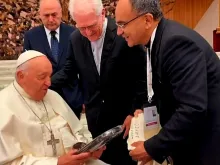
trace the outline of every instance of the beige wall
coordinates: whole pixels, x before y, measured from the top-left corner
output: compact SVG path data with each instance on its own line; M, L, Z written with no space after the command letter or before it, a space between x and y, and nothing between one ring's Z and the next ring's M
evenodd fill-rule
M199 33L208 41L211 46L213 46L213 30L215 30L219 25L218 26L219 14L219 10L218 6L219 0L214 0L208 9L200 20L197 25L196 25L194 30L195 30Z

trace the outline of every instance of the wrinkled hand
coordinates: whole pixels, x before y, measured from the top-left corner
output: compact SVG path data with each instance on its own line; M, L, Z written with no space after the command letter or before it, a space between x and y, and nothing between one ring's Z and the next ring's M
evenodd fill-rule
M139 114L143 113L143 110L139 109L137 109L134 113L134 117L138 117L138 113Z
M129 132L132 118L134 117L130 115L128 115L125 120L122 127L124 131L125 128L124 136L123 134L123 136L124 140L126 138Z
M141 165L143 165L152 160L153 159L149 156L144 147L144 142L142 141L137 141L139 142L135 142L131 144L131 145L135 147L135 149L133 149L133 150L129 152L129 154L132 158L133 160L137 161L141 161Z
M95 159L99 159L101 156L103 152L106 148L106 146L104 146L96 151L92 152L92 157Z
M85 163L91 156L91 153L83 153L75 155L77 150L70 150L67 154L62 156L58 158L58 162L57 165L81 165Z

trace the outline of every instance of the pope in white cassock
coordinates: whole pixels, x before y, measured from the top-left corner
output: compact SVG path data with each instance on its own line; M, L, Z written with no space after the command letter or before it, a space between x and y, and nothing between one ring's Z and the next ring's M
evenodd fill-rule
M47 57L39 52L30 50L25 52L20 55L17 61L16 76L16 80L11 84L0 92L0 164L23 165L80 165L84 164L89 165L101 165L106 164L98 159L101 155L105 147L93 153L73 154L77 151L72 149L73 144L82 140L84 135L80 132L83 128L79 121L73 112L61 97L55 92L48 89L50 85L50 78L52 71L52 67Z

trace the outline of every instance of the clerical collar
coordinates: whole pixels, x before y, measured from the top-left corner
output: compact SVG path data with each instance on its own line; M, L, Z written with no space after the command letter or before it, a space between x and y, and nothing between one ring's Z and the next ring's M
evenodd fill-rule
M146 45L143 45L147 48L151 48L149 49L152 50L152 46L155 38L157 27L153 30L153 32L149 41Z
M14 82L13 82L15 87L22 96L27 98L31 99L31 98L24 90L17 82L15 79Z

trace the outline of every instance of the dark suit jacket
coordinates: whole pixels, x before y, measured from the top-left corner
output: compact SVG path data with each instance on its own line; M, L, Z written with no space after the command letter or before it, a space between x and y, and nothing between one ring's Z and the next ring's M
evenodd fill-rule
M41 52L46 55L52 64L53 70L53 74L59 71L63 67L66 62L67 50L68 42L70 35L74 30L74 28L73 27L63 23L61 23L60 27L59 48L59 57L58 62L55 61L52 55L52 54L48 41L45 30L43 25L34 28L26 32L24 36L24 51L27 50L35 50ZM57 89L57 92L63 96L72 109L77 108L82 105L83 100L82 99L81 93L79 87L78 89L77 81L73 81L75 82L68 82L63 88Z
M156 34L151 53L152 59L153 81L153 88L155 95L158 110L160 114L160 121L163 128L161 130L158 135L155 136L145 142L145 148L152 158L161 163L167 156L171 156L174 161L174 165L220 165L220 77L220 62L216 54L207 42L198 34L194 31L183 26L177 23L163 18L160 22L157 29Z
M52 77L52 87L56 88L60 86L70 78L76 78L78 73L83 85L84 93L83 91L86 108L86 115L89 129L94 137L115 126L122 124L128 114L133 114L134 110L138 108L142 108L142 103L146 96L146 65L145 54L142 48L139 47L129 48L124 39L116 35L117 28L113 20L108 18L108 22L105 36L101 59L100 76L97 70L93 56L90 43L88 39L82 36L77 29L71 36L68 53L69 54L67 62L63 70L59 72Z

